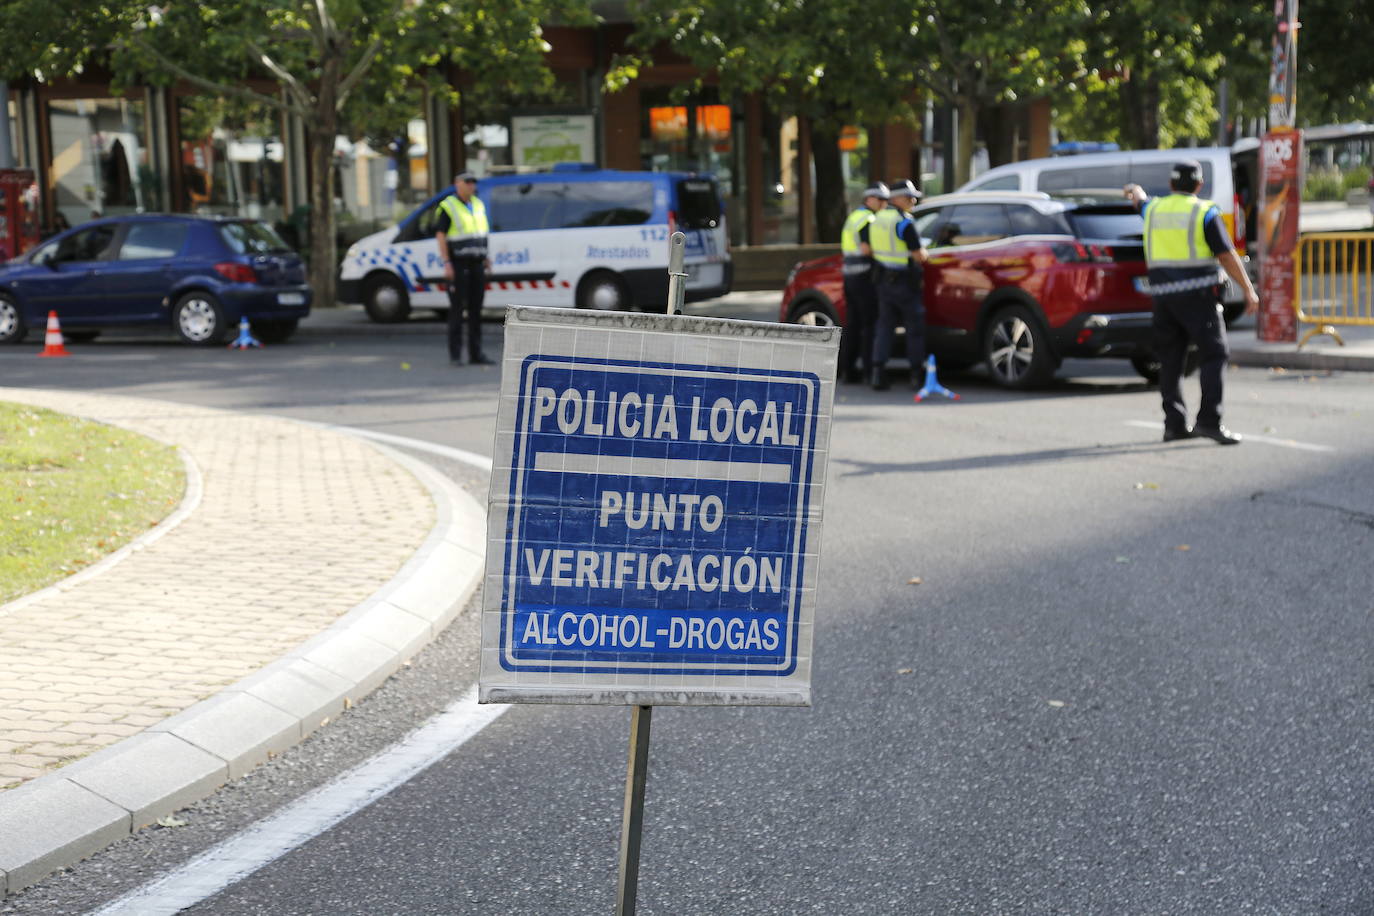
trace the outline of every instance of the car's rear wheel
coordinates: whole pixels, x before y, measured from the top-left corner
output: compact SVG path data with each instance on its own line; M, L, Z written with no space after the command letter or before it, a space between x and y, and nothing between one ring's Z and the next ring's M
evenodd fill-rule
M28 331L20 309L16 301L7 296L0 295L0 344L17 344L23 341Z
M579 284L576 296L577 308L609 311L629 310L631 304L628 291L619 277L612 272L603 270L590 273ZM666 303L657 309L660 313L666 309Z
M1047 335L1036 316L1026 306L1014 305L997 311L984 329L983 354L990 375L994 382L1003 387L1013 389L1025 389L1045 384L1052 376L1057 366Z
M172 311L174 327L180 339L185 343L196 346L209 346L220 342L226 331L226 324L221 306L213 295L202 291L193 291L182 296L177 302Z
M250 321L251 333L262 343L273 344L284 343L296 332L300 319L279 319L277 320L266 320Z
M386 273L378 273L368 278L364 287L363 297L365 310L372 321L379 323L397 323L406 320L410 313L410 305L407 291L398 278Z
M824 327L833 327L839 324L838 317L834 308L829 304L813 297L807 297L794 302L788 310L789 322L807 326Z

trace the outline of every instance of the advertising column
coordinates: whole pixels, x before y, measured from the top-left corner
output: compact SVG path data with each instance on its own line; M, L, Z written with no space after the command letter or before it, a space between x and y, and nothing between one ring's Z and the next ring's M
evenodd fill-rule
M1260 252L1261 259L1260 308L1258 319L1258 336L1261 341L1292 342L1297 340L1295 307L1296 285L1294 253L1297 246L1302 172L1302 135L1295 129L1297 14L1298 0L1275 0L1275 29L1271 62L1269 119L1271 129L1264 137L1261 149Z

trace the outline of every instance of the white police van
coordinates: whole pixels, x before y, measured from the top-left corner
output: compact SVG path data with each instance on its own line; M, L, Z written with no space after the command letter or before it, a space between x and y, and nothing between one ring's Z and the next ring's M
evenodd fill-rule
M668 238L677 229L686 234L686 302L728 294L732 279L727 230L719 187L712 176L678 172L633 172L598 169L584 164L560 164L548 172L492 176L479 180L477 192L485 204L491 226L488 254L492 263L484 306L502 310L506 304L663 312L667 299ZM403 321L413 308L449 309L443 267L435 237L439 202L453 190L447 187L396 225L361 239L347 250L341 268L337 297L344 303L361 303L375 322Z

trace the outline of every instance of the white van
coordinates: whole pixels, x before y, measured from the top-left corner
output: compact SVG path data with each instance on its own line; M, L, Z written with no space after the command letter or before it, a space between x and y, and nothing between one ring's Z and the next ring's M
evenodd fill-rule
M1125 184L1139 183L1151 197L1169 194L1169 175L1173 164L1182 159L1195 159L1202 165L1203 177L1202 195L1218 205L1235 247L1253 277L1256 266L1247 262L1247 241L1254 238L1254 213L1258 191L1254 142L1241 142L1233 149L1215 147L1118 151L1026 160L993 167L962 186L958 191L1040 191L1064 199L1120 199ZM1244 312L1243 292L1228 277L1222 295L1228 323Z
M686 302L712 298L729 293L732 274L724 210L716 181L709 175L674 172L631 172L599 169L581 164L565 164L547 172L493 176L479 180L477 194L485 203L491 227L488 249L492 266L485 303L492 310L509 304L625 310L663 311L667 302L669 235L679 229L686 235ZM452 191L447 187L397 225L363 238L347 250L341 268L337 297L343 303L361 303L375 322L403 321L414 307L446 311L450 305L435 236L439 202Z

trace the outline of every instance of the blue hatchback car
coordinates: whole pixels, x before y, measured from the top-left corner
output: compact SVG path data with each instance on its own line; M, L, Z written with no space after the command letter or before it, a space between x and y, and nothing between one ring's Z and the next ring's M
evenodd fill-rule
M94 220L51 238L21 257L0 265L0 344L21 342L31 328L43 329L49 310L57 313L63 332L77 339L93 337L102 328L146 325L170 327L186 344L203 345L219 343L246 317L257 339L274 343L286 340L309 313L312 296L302 260L267 223L251 219L170 214L141 214Z

